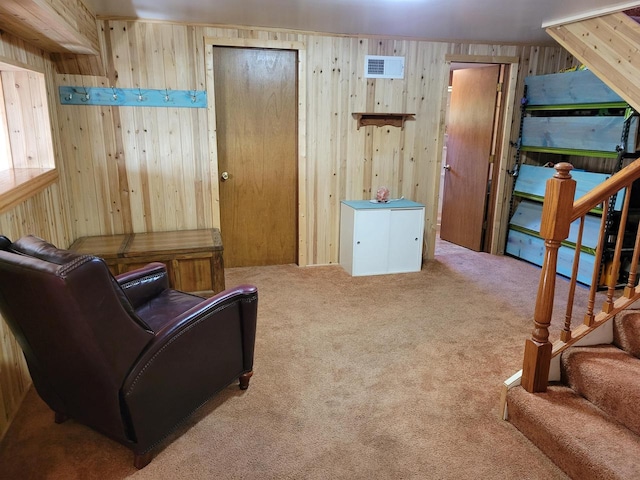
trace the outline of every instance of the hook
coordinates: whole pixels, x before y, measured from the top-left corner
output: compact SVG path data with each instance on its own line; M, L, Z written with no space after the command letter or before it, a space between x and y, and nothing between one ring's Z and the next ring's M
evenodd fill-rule
M113 101L117 101L118 97L118 95L114 86L112 86L112 95Z
M90 97L89 92L88 94L87 88L83 86L84 94L84 98L81 98L81 101L85 102L89 101Z
M143 101L143 97L140 87L139 88L138 97L138 101L141 102Z
M191 102L194 103L196 102L197 98L197 92L198 91L194 90L191 95Z
M164 100L165 102L169 102L170 98L169 96L169 92L168 89L165 89L165 93Z

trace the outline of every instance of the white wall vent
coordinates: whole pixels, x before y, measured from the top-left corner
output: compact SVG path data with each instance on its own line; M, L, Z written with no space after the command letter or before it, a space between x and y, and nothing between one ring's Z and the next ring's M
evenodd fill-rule
M405 58L400 56L383 56L367 55L365 58L365 78L378 78L399 79L404 78L404 68Z

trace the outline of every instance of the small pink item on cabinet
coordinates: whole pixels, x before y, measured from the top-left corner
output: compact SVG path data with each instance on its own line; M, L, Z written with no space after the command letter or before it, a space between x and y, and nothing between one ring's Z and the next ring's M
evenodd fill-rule
M376 198L376 200L381 203L385 203L388 202L389 198L389 189L386 187L382 186L377 189Z

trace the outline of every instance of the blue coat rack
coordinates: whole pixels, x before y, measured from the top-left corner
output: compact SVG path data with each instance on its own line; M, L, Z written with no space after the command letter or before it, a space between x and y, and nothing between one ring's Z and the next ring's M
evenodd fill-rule
M207 108L207 95L205 90L160 90L156 89L88 87L59 86L60 103L64 105L103 105L144 107Z

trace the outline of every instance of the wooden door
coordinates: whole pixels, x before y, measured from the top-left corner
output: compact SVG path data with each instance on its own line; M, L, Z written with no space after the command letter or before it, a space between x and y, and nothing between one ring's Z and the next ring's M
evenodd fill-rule
M297 263L297 51L224 47L214 47L214 73L220 197L221 232L223 243L225 265L229 267Z
M445 167L440 238L476 251L482 251L486 207L489 185L489 171L497 93L497 88L500 69L499 64L485 67L454 70L449 115L447 153Z

